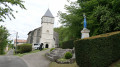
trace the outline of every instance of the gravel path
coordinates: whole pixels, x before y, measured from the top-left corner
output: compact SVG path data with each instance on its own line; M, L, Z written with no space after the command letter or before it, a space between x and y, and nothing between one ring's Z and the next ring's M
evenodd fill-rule
M27 65L30 67L49 67L49 65L50 61L45 57L45 53L50 51L48 50L50 49L42 51L35 53L31 53L33 54L26 55L22 57L25 62L26 60Z

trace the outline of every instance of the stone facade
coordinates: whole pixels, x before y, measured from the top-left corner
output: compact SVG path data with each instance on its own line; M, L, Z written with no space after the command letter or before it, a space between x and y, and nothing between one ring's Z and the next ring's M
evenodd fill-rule
M53 48L58 47L58 42L59 44L58 40L59 41L58 37L58 33L56 31L55 33L53 29L55 28L53 28L54 24L54 18L49 9L48 9L44 16L41 18L41 27L34 29L34 30L29 32L28 35L27 43L29 43L33 44L34 47L34 44L39 44L43 43L43 46L46 48Z

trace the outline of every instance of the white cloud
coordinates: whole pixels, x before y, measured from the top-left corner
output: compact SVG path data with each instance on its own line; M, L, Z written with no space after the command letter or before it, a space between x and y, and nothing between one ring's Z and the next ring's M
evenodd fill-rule
M67 3L67 0L24 0L25 2L24 4L27 9L28 10L24 10L19 7L15 6L11 6L15 9L13 10L17 10L18 12L19 13L14 13L14 14L16 18L17 19L12 19L11 21L8 19L6 19L4 23L0 23L1 24L7 27L7 28L10 32L12 35L9 37L12 39L14 39L16 34L14 33L17 32L18 32L19 38L20 39L27 39L27 33L32 30L36 28L41 26L41 18L45 13L48 8L49 8L52 13L53 14L55 18L55 22L54 27L57 27L61 25L58 21L57 12L60 11L64 11L62 12L66 11L64 9L64 5L69 3ZM70 0L73 1L77 1L75 0Z

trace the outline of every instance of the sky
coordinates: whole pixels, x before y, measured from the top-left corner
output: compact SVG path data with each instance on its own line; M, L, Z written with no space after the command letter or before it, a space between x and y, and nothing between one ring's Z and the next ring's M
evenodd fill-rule
M44 15L48 8L49 8L51 12L55 18L54 25L54 27L58 27L61 26L61 25L58 20L60 19L57 17L58 10L59 11L65 12L64 5L66 4L70 4L66 1L68 0L22 0L26 2L22 3L24 4L27 9L28 10L21 9L21 8L16 6L12 6L13 9L18 11L18 13L14 13L16 12L12 13L15 15L16 19L9 20L9 18L5 19L5 22L0 22L0 25L2 25L6 27L7 27L7 30L8 28L10 34L11 34L9 38L9 39L14 40L16 37L16 32L18 32L18 39L23 39L27 40L28 35L27 37L28 32L35 29L36 28L40 27L41 25L41 19L43 15ZM76 0L69 0L72 1L78 1Z

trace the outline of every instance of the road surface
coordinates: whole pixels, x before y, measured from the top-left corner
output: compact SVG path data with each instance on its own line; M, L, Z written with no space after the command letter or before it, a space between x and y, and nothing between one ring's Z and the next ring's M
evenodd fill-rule
M45 53L51 51L48 49L46 50L44 50L39 52L26 55L25 55L22 57L27 63L29 67L49 67L50 61L45 57Z
M16 56L13 56L13 54L14 50L12 49L8 51L6 55L0 56L0 67L28 67L28 66L25 61L21 58Z
M24 60L16 56L0 56L0 67L28 67L28 65L23 61Z

